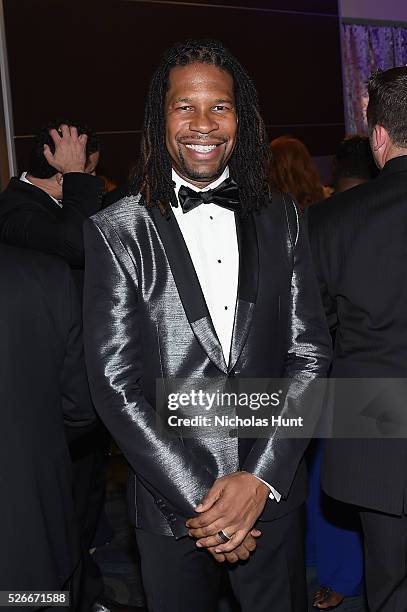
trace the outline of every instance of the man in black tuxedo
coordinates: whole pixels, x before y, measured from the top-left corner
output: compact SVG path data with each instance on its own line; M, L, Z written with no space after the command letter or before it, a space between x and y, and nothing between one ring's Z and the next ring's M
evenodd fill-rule
M71 577L80 560L79 536L73 502L71 463L64 430L64 421L74 428L87 427L95 418L84 365L80 306L69 267L62 261L41 253L0 245L0 280L2 295L0 302L0 372L1 439L0 450L0 591L69 590Z
M327 316L331 329L336 331L336 336L332 377L338 379L355 379L344 403L340 401L341 393L335 392L334 419L350 407L356 391L361 398L359 379L404 379L407 375L407 154L407 67L401 67L374 74L369 81L369 100L367 112L371 147L377 164L382 170L376 179L333 197L308 210L311 242ZM322 486L327 494L339 500L359 506L364 537L367 592L371 612L405 612L407 605L407 519L406 515L407 445L405 439L346 439L342 431L343 439L327 439L322 476ZM388 395L378 413L389 414L396 408ZM402 416L405 411L405 395L401 398ZM335 388L344 390L344 382L338 381ZM353 415L364 406L356 402Z
M306 478L303 460L307 439L285 437L277 426L271 438L258 432L258 439L246 439L232 426L220 431L198 428L189 433L171 430L166 412L160 413L156 386L178 379L212 381L221 386L248 378L293 378L282 410L304 416L315 378L325 375L330 359L330 343L305 233L294 202L270 191L267 184L268 152L265 128L259 112L254 84L235 58L217 41L186 41L169 50L152 79L147 102L140 166L133 194L103 210L85 224L86 267L85 282L85 339L90 385L97 410L130 462L135 474L130 499L135 513L138 543L149 610L156 612L213 612L216 608L222 571L227 570L243 612L298 612L306 610L302 522L302 508L306 493Z
M42 129L35 138L28 171L12 179L0 198L0 242L59 256L70 265L80 298L82 294L84 261L83 232L83 221L100 209L103 195L103 181L94 174L99 159L98 140L90 128L79 124L70 124L54 121ZM107 452L109 441L106 431L96 420L90 427L81 428L66 427L70 450L73 461L75 502L81 528L83 555L83 568L82 593L83 611L87 611L103 590L103 583L98 569L89 554L104 498Z

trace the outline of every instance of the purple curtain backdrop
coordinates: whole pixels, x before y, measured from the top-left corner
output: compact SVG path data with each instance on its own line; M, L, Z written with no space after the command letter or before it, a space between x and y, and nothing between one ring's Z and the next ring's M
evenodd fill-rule
M367 94L366 83L371 73L378 69L386 69L407 64L407 28L366 25L343 24L344 65L345 83L345 109L347 133L367 134L366 115Z

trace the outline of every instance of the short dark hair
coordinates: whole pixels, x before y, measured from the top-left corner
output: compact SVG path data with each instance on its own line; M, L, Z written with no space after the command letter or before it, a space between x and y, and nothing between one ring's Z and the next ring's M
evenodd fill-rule
M370 146L368 137L355 134L343 139L338 146L334 156L333 167L333 178L334 186L336 186L339 180L346 177L365 180L367 181L377 176L379 171L375 163L373 155Z
M54 141L48 132L52 129L57 129L63 124L76 127L78 131L78 135L85 134L88 136L86 147L87 158L91 154L99 150L99 141L97 136L90 127L77 122L64 119L58 119L49 123L40 130L36 136L32 148L28 173L37 178L45 179L50 178L58 172L55 168L48 163L44 155L44 145L47 144L50 148L51 152L54 153L55 149Z
M256 89L248 74L235 57L218 40L189 40L177 44L166 52L152 79L146 102L144 124L139 165L134 177L132 193L140 192L146 205L151 206L157 205L164 212L175 197L171 174L171 162L165 141L165 124L164 105L171 68L197 63L202 63L216 66L230 74L233 78L238 122L236 147L229 162L230 176L238 182L243 213L267 205L269 197L268 174L269 156L268 141L264 124L260 114Z
M368 82L368 88L369 100L367 110L367 115L369 130L371 132L375 125L382 125L387 131L391 139L394 144L403 147L407 147L407 66L402 66L383 71L378 71L372 74Z

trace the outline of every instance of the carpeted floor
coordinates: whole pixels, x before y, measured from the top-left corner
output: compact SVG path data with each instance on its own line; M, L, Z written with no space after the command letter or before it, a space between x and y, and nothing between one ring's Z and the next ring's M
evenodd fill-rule
M105 595L107 599L117 602L123 612L127 608L132 610L136 607L141 610L145 610L145 601L141 579L138 554L133 531L128 518L126 494L127 466L120 454L114 452L110 459L106 493L105 514L102 518L99 530L104 536L99 533L97 538L103 540L107 538L108 542L103 546L99 546L94 553L94 557L101 570L105 586Z

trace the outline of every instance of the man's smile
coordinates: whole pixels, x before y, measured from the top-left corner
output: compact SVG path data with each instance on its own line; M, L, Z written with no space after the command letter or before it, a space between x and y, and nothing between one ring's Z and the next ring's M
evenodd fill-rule
M188 150L183 154L196 160L209 160L216 157L224 151L225 142L216 143L190 142L178 142L181 149L183 148Z
M209 152L216 148L219 145L203 145L189 144L184 145L188 148L202 153Z

